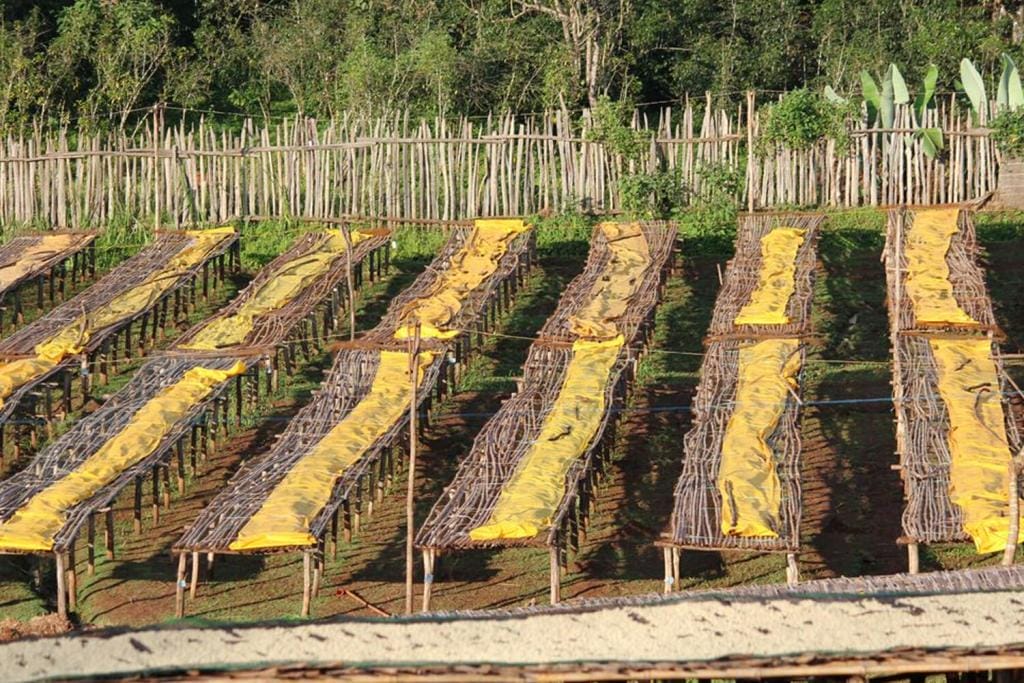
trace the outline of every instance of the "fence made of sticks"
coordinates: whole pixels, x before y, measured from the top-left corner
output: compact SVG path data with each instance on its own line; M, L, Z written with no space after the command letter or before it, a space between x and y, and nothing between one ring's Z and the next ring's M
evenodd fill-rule
M90 227L127 216L172 225L256 216L344 217L369 215L407 220L446 220L567 210L613 212L621 208L619 183L632 173L674 172L690 203L706 191L710 177L724 170L741 179L734 198L748 208L946 203L974 200L995 188L1000 158L986 129L973 126L970 114L953 99L943 100L919 124L943 129L946 147L934 160L924 154L910 108L898 106L892 129L868 128L864 121L852 131L852 144L842 149L827 140L805 149L764 150L758 143L766 105L751 96L734 108L716 107L710 97L635 114L631 125L650 141L640 155L625 156L604 143L590 112L555 111L525 116L415 120L406 112L378 118L350 116L328 121L298 117L276 122L245 119L231 132L200 118L183 116L170 125L158 108L133 131L90 134L64 130L11 135L0 140L0 225L29 223L60 228Z

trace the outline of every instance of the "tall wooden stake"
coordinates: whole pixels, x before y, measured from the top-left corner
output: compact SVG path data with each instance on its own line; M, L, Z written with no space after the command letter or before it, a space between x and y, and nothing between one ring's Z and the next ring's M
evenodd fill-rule
M746 94L747 108L747 181L748 211L753 213L756 205L755 197L756 193L756 184L754 180L754 166L755 162L754 147L754 128L755 116L754 112L755 100L755 92L749 89Z
M185 588L187 584L185 579L188 554L185 550L179 554L178 563L178 567L176 577L176 616L181 619L184 615L185 601Z
M342 227L341 231L346 243L346 272L347 290L350 336L350 341L354 341L355 337L355 319L354 296L354 288L352 264L352 244L349 232L346 227Z
M414 496L416 469L417 443L417 396L418 358L420 342L421 326L417 321L415 329L410 356L410 367L411 397L409 411L409 465L407 474L408 478L406 507L407 527L406 552L406 579L405 614L413 614L413 584Z
M153 143L154 161L152 183L153 181L155 210L154 217L154 226L155 230L159 230L161 226L161 199L162 189L159 182L159 171L160 159L159 155L160 135L160 110L159 105L154 105L153 110Z
M1014 563L1017 546L1019 542L1020 528L1020 515L1018 473L1018 465L1019 459L1024 451L1015 457L1011 457L1009 468L1009 522L1008 537L1002 561L1003 566L1010 566Z

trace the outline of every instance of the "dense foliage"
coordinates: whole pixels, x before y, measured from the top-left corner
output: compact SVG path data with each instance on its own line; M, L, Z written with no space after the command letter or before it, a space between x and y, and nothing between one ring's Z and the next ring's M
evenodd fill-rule
M952 91L960 57L970 56L988 78L997 71L1001 52L1020 57L1024 10L1016 0L774 0L358 0L6 0L0 18L0 126L15 127L35 119L84 125L130 125L134 110L160 102L186 107L269 115L298 112L331 117L347 112L411 109L414 115L481 113L496 110L533 111L565 102L569 108L596 103L600 97L646 102L669 100L708 90L728 99L748 88L773 91L828 84L847 94L857 91L861 69L876 73L897 62L909 77L920 78L930 62L938 65L939 90Z
M993 118L989 125L992 130L992 139L1003 154L1019 159L1024 158L1024 107L1013 110L1003 111Z
M834 140L840 149L848 148L849 141L848 120L857 113L850 106L830 101L820 93L801 88L787 93L767 109L759 140L763 147L785 147L796 150L807 149L823 138Z

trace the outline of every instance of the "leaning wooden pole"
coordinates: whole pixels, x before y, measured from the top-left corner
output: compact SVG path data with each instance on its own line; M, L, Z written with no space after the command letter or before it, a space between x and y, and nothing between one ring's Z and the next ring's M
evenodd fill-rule
M406 509L407 534L406 545L406 561L405 614L413 614L413 569L414 561L413 557L414 549L414 496L416 469L417 445L417 395L418 363L421 329L420 322L416 323L410 355L410 371L411 393L409 412L409 458Z

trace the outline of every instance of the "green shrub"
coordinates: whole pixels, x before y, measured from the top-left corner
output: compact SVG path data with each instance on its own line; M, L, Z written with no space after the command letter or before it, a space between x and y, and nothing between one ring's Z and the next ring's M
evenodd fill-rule
M1002 154L1012 157L1020 158L1024 157L1024 108L1020 108L1014 111L1004 110L990 121L991 137Z
M786 93L777 103L768 107L757 143L757 151L763 155L781 147L797 150L808 149L822 140L833 139L840 150L848 150L850 143L848 120L852 112L851 105L830 101L822 94L803 88Z

